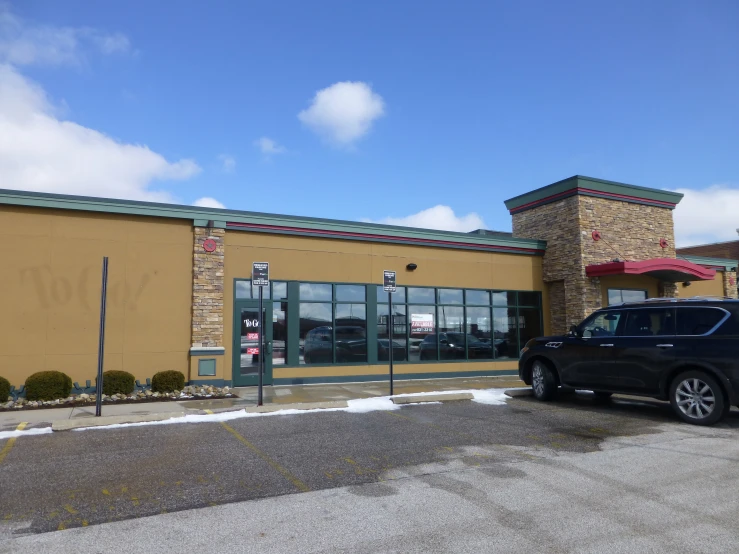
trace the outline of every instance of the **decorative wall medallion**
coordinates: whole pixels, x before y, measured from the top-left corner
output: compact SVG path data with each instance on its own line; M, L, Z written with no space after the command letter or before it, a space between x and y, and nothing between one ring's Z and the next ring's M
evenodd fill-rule
M210 253L215 251L217 248L217 244L215 240L208 238L210 239L206 239L203 243L203 248L205 251Z
M593 240L597 242L597 241L601 240L601 235L599 231L595 230L591 232L591 235Z
M660 247L664 249L668 247L669 245L668 241L666 239L662 238L661 238L659 242Z

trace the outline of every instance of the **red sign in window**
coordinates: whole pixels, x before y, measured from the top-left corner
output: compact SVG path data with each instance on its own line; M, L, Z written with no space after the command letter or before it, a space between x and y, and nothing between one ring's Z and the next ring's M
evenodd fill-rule
M247 348L247 354L249 354L254 355L259 354L259 348Z
M259 338L259 333L247 333L246 338L248 340L258 340Z

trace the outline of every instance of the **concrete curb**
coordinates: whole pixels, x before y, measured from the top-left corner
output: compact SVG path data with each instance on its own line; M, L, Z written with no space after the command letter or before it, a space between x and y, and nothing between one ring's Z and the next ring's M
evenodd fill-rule
M260 406L253 406L247 407L243 410L248 413L266 413L284 410L307 410L320 409L343 408L348 407L348 401L344 400L339 401L331 401L307 403L279 404L272 404Z
M168 413L162 413L131 415L105 416L97 417L88 417L77 419L56 420L52 422L52 430L56 432L59 431L67 431L82 428L90 428L116 424L147 422L161 421L177 417L185 416L185 412L170 412Z
M518 397L524 397L533 396L533 390L529 387L520 388L508 389L504 391L505 395L513 398Z
M444 394L432 394L416 395L397 397L392 397L391 399L394 404L398 405L415 403L432 402L458 401L467 400L472 400L475 396L471 393L446 393Z

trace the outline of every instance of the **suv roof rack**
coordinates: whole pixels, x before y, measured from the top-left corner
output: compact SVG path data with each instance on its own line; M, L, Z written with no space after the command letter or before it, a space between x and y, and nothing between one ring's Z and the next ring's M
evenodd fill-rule
M731 297L712 295L704 295L702 296L696 296L683 298L667 297L656 297L638 301L623 302L609 305L608 307L650 303L657 302L680 302L703 301L739 301Z

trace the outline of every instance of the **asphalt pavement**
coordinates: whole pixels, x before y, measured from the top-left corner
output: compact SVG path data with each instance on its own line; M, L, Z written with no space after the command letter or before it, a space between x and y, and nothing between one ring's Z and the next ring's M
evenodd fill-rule
M172 551L230 548L246 552L313 552L614 551L730 551L739 538L734 517L739 486L738 413L709 430L676 423L666 403L619 398L604 404L585 394L572 394L550 405L527 398L512 399L503 407L465 401L359 414L334 412L238 419L227 422L170 425L60 433L20 438L0 463L0 541L0 552L79 551L80 540L93 552L109 552L122 539L130 552Z

